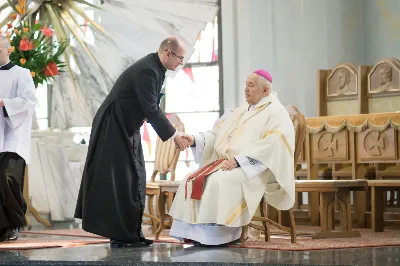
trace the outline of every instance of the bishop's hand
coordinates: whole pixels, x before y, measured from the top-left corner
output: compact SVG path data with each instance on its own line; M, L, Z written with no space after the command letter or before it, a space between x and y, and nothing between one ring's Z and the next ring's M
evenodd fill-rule
M233 169L238 167L238 165L235 159L233 158L229 160L225 160L223 163L223 165L221 169L224 171L229 171L233 170Z

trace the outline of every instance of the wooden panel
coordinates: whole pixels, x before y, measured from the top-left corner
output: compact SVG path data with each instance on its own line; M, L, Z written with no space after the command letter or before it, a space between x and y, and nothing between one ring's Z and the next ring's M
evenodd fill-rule
M336 133L332 133L325 131L319 132L321 133L311 134L312 143L311 156L313 162L321 162L344 161L349 160L349 151L348 144L349 146L348 134L348 130L343 130Z
M337 99L333 100L330 100L326 103L327 107L327 112L329 116L338 116L349 115L358 114L359 110L358 103L358 99Z
M368 75L368 109L370 113L394 112L399 110L398 108L400 101L400 61L396 58L387 58L378 62L376 65L372 67Z
M357 156L359 161L376 161L393 160L397 159L396 138L397 140L396 132L393 128L389 127L384 130L385 131L380 132L369 129L357 133Z
M363 66L358 66L358 80L359 92L358 96L359 106L359 113L362 114L367 114L369 113L368 106L368 102L367 98L368 92L368 74L371 70L373 66L369 66L361 65Z
M330 72L329 70L318 70L317 75L318 96L318 110L319 116L326 116L327 114L326 95L327 87L327 83L326 81L328 76Z
M388 188L395 187L400 187L400 180L368 180L368 186L373 187L377 186L378 187L384 187Z
M296 180L295 182L296 188L349 188L360 187L364 190L366 190L367 185L367 181L365 180Z

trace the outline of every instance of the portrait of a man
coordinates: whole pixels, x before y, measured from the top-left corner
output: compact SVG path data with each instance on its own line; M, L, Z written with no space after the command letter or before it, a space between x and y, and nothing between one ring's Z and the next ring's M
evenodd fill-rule
M338 70L338 85L337 89L336 94L341 95L347 94L352 92L349 87L350 75L349 71L346 69L343 68Z
M329 78L328 83L328 96L335 96L352 95L357 93L356 83L355 82L351 82L351 74L349 70L343 67L334 72L334 74Z
M371 89L371 92L382 92L395 91L399 91L400 89L399 85L394 83L393 80L393 71L392 66L386 63L387 64L383 64L378 68L377 73L378 74L377 78L379 86L375 88Z

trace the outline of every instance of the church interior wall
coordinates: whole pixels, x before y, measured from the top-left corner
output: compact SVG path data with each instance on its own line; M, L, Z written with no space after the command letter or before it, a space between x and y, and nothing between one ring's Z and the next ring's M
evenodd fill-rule
M317 69L331 69L342 62L350 62L356 65L373 65L383 58L394 57L400 58L400 21L398 15L400 11L400 2L396 0L342 0L338 1L318 0L289 0L285 1L269 0L254 0L250 1L230 0L222 0L221 4L222 22L224 93L224 106L226 111L244 102L243 92L247 75L256 69L263 68L271 72L273 79L273 87L284 105L296 105L307 117L318 116L317 103Z

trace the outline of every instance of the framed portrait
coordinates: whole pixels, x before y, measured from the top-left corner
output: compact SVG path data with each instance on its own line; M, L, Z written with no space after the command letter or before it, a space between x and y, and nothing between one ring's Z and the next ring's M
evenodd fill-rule
M368 76L368 92L370 96L375 95L381 95L383 96L389 94L400 94L400 61L394 58L389 58L391 59L386 59L379 62L373 67Z
M340 64L334 68L328 77L327 82L327 95L326 93L328 99L337 98L345 98L349 97L352 98L358 94L358 86L357 69L354 65L350 64Z

